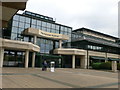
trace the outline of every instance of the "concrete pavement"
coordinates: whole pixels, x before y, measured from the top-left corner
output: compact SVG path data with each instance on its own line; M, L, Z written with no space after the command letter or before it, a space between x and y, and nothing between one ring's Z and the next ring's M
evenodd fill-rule
M39 68L27 68L29 69L21 68L3 68L2 71L2 87L5 88L118 88L118 73L107 72L103 71L92 70L82 69L55 69L55 72L50 72L50 70L46 71L41 71L41 69Z

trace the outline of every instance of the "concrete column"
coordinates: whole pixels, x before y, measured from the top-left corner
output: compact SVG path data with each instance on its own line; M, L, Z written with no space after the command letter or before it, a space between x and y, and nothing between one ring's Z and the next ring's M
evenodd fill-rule
M4 67L3 66L4 54L4 48L0 48L0 68Z
M107 53L104 54L106 54L105 57L105 62L108 62L107 57Z
M62 48L62 40L59 40L59 48Z
M35 65L35 54L36 56L35 52L33 52L32 59L32 65L33 69ZM37 42L37 36L35 34L34 39L34 44L38 43Z
M35 65L35 52L33 52L32 57L32 66L34 69Z
M82 69L86 69L87 67L87 56L85 55L86 56L81 56L81 67Z
M87 66L89 67L87 67L89 70L90 60L89 55L87 58Z
M37 36L34 36L34 44L38 43L37 42Z
M63 59L59 58L59 68L61 68L62 60ZM60 55L59 55L60 57L62 56Z
M112 71L115 72L117 71L117 62L116 61L112 61Z
M75 55L73 55L72 58L72 67L74 70L75 66Z
M29 56L29 52L30 51L26 50L25 55L25 68L28 68Z

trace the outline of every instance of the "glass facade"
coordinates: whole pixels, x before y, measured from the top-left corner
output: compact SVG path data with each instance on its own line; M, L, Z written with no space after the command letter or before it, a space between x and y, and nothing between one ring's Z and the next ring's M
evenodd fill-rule
M26 13L22 14L23 15L18 14L14 16L12 22L11 39L14 40L20 40L30 42L34 43L33 42L33 37L29 36L26 36L22 35L22 31L29 27L39 29L47 32L54 33L62 34L67 35L71 38L71 36L72 28L70 27L65 26L60 24L58 24L51 20L53 20L53 19L48 17L44 17L44 20L41 16L40 19L37 13L36 16L34 12L32 16L32 13L31 12L27 12L27 15ZM37 41L37 45L41 47L41 53L44 53L49 54L51 50L54 50L52 49L58 48L58 41L47 39L42 38L38 38ZM67 41L63 41L66 42L71 41L71 39Z
M5 33L4 37L2 38L5 38L13 40L24 41L33 43L33 36L27 35L23 35L22 33L25 29L29 28L33 28L42 30L47 32L61 34L67 35L71 38L69 40L62 41L64 42L62 43L69 42L67 41L71 42L71 39L72 28L67 26L56 23L51 17L45 16L38 14L26 11L22 14L18 14L14 15L12 19L9 23L8 28ZM39 37L38 36L36 44L39 46L40 46L40 53L36 53L36 55L35 66L40 67L42 66L42 63L44 59L48 61L46 62L50 63L51 60L56 62L56 67L60 67L62 63L59 62L59 59L63 59L61 58L63 57L56 55L53 54L53 50L59 46L59 42L60 41L51 39ZM14 63L13 66L24 66L24 61L25 55L24 55L25 53L21 51L14 51L6 50L5 53L5 60L4 66L10 66L9 63ZM30 52L29 59L29 66L31 66L32 60L32 52ZM6 32L10 31L8 35Z

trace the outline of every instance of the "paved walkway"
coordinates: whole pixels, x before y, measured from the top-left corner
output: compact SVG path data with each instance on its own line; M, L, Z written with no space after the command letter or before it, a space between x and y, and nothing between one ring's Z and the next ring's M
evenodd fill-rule
M3 74L2 79L2 87L5 88L118 88L118 73L107 72L94 70L80 69L56 69L54 73L50 72L49 70L47 71L41 71L41 69L39 68L27 68L29 69L21 68L3 68L2 73Z

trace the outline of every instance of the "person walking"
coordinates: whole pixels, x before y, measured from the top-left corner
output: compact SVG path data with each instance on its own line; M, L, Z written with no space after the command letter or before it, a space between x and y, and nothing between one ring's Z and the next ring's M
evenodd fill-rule
M45 71L47 71L47 62L45 60L44 63Z
M43 63L42 71L47 71L47 62L45 60Z

